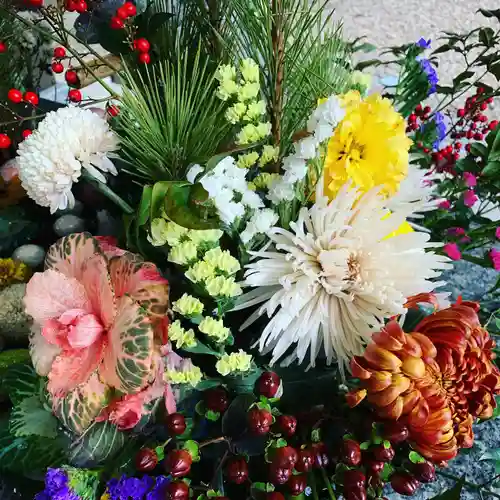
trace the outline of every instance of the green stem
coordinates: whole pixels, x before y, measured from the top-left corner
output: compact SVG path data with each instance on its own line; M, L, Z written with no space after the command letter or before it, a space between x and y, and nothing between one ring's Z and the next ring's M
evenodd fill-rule
M309 482L311 486L313 496L313 500L319 500L319 496L318 496L316 480L314 471L313 471L309 473Z
M133 214L134 210L129 204L113 191L105 184L95 178L89 174L84 172L82 175L82 177L91 183L103 194L112 201L118 206L127 214Z
M500 499L500 495L495 493L481 485L463 480L463 479L455 475L440 471L437 471L440 476L453 480L457 482L459 481L463 481L464 486L470 489L479 490L477 491L482 491L490 496L494 498Z
M323 479L325 483L331 500L336 500L336 497L327 474L323 468L320 468Z

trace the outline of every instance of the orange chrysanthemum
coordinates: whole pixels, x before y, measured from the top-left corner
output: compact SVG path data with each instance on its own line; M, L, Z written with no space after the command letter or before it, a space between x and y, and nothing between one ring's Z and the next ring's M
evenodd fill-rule
M350 406L355 406L365 398L374 406L379 417L385 419L400 420L408 426L410 433L410 441L414 449L433 462L442 464L455 457L459 449L472 447L473 439L472 425L475 418L490 418L496 405L494 396L500 393L500 372L492 361L494 357L492 350L495 344L485 329L481 327L477 314L478 304L465 302L430 314L410 333L405 333L396 321L391 321L381 331L374 334L362 357L354 357L351 361L352 374L361 380L361 388L349 394L347 399Z

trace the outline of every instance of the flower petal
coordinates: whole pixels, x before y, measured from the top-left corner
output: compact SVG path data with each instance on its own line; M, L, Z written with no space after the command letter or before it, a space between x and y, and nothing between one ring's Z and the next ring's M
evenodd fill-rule
M49 374L53 361L61 352L61 348L58 346L48 342L43 336L39 327L33 326L30 338L30 354L33 365L38 375L45 377Z
M373 366L385 370L393 371L398 371L403 362L400 359L389 351L380 347L373 343L367 346L364 355L365 359Z

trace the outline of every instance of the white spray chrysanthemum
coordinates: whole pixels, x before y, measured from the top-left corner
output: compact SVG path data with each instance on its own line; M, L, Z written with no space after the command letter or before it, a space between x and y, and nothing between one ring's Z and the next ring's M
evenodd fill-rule
M309 350L310 365L314 366L316 358L323 346L328 363L337 358L341 370L353 355L360 354L374 331L381 326L386 318L403 313L406 299L415 294L432 291L441 284L429 280L440 275L441 270L449 268L448 259L426 250L437 245L429 242L429 235L422 232L406 232L398 230L412 211L411 205L403 204L395 207L392 213L387 210L386 201L373 190L360 197L360 192L345 187L331 203L323 196L321 190L322 182L318 182L315 206L302 209L297 222L290 224L291 231L276 226L267 232L274 246L265 251L251 252L255 260L248 265L243 285L256 288L242 296L235 310L241 309L265 302L241 327L246 328L264 313L270 318L258 342L261 352L273 352L272 363L276 362L293 346L293 353L285 360L285 365L297 359L302 363Z
M18 154L19 176L28 195L39 205L49 207L51 212L73 206L75 201L71 190L73 185L80 177L83 169L102 182L107 182L101 171L117 175L116 169L107 155L118 148L118 140L106 121L91 111L75 107L65 107L48 114L33 133L19 145Z

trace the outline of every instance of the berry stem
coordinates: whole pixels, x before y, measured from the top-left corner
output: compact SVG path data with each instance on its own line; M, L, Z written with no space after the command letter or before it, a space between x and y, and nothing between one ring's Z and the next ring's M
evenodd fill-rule
M223 436L220 437L208 440L204 442L199 445L199 449L203 448L202 447L217 443L222 442L227 440L227 438Z
M313 500L319 500L319 496L318 496L316 480L315 476L314 471L313 471L308 474L309 482L311 486L313 498Z
M327 474L323 467L322 469L321 467L321 473L326 486L331 500L336 500L336 497Z
M134 212L133 208L124 200L117 194L105 184L95 178L91 175L86 172L83 172L82 175L83 178L94 185L98 190L112 201L118 206L127 214L133 214Z
M437 473L445 478L450 479L456 481L463 481L463 485L468 488L480 491L482 491L490 496L494 498L500 499L500 495L493 492L482 485L466 481L459 477L449 473L437 470Z

